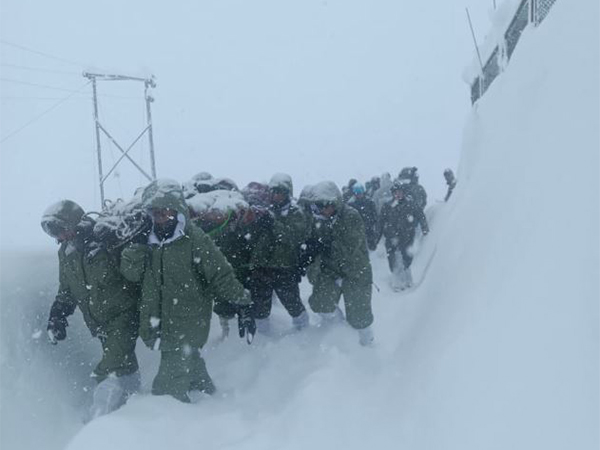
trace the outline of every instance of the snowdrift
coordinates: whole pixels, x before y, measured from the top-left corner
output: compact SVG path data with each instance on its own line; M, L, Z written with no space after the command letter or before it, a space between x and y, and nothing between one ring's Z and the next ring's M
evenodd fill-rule
M326 331L315 326L299 334L288 333L291 321L280 307L274 310L275 325L282 333L281 338L257 338L251 348L234 338L219 345L213 337L204 353L220 394L188 406L171 399L140 394L119 411L83 426L77 421L85 402L87 364L98 356L78 317L70 324L68 341L50 349L36 333L44 324L55 274L48 256L31 255L18 267L10 261L12 276L2 279L2 376L1 380L2 448L60 448L68 442L68 450L121 449L327 449L405 448L416 449L598 449L599 309L599 110L598 3L592 0L573 5L559 1L541 27L525 32L506 72L496 80L467 121L457 189L449 202L429 209L432 232L420 243L414 267L415 280L428 273L418 289L401 295L390 290L387 266L381 247L372 257L378 290L374 290L376 348L359 348L356 333L343 325ZM156 372L156 355L140 348L145 389ZM304 299L310 287L302 285Z

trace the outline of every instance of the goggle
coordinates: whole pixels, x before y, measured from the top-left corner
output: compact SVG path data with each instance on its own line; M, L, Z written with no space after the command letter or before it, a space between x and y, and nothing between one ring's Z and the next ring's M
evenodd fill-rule
M57 238L68 230L67 226L59 221L55 220L49 220L47 221L43 221L41 225L44 231L50 236L54 238Z
M274 187L270 189L272 194L280 194L284 195L288 193L287 189L286 189L282 187Z
M331 202L316 201L318 202L314 202L313 204L318 211L322 210L328 207L328 206L332 206L334 204Z

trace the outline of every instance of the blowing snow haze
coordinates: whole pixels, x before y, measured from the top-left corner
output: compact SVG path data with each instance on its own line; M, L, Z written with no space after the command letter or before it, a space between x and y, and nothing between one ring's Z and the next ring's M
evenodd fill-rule
M43 208L61 198L72 198L89 211L100 208L90 87L81 75L84 70L158 77L153 112L158 176L184 181L202 170L234 179L241 187L251 180L266 181L275 172L290 173L299 187L328 178L342 184L352 177L364 180L388 170L394 175L405 165L419 166L422 182L434 198L443 198L445 188L441 174L446 167L457 167L463 122L469 107L468 87L460 77L473 53L463 6L443 0L416 2L343 0L283 2L273 0L192 2L107 1L100 6L78 1L55 2L3 0L1 6L1 139L23 126L75 90L82 90L1 144L1 247L51 246L38 224ZM128 145L144 127L143 87L136 83L99 82L100 118L121 145ZM107 198L129 197L144 180L126 160L107 182ZM105 173L121 153L104 139ZM473 2L476 23L483 32L487 10ZM145 140L131 151L139 159L148 152Z

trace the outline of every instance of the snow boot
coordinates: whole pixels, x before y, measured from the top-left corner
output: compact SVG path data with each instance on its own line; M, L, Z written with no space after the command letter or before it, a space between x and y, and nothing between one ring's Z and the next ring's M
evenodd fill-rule
M309 317L307 312L303 311L300 315L297 316L292 318L292 322L295 329L299 331L305 328L309 325Z
M256 326L256 330L257 334L261 334L267 336L272 336L273 333L271 325L270 319L268 316L267 318L261 319L255 319Z
M369 347L373 345L374 340L374 336L373 331L371 326L367 326L366 328L360 329L358 331L359 337L359 341L360 345Z
M93 401L86 422L88 422L92 420L116 410L124 404L129 396L139 390L141 382L140 373L137 371L132 374L119 377L112 375L108 377L97 385L93 393Z

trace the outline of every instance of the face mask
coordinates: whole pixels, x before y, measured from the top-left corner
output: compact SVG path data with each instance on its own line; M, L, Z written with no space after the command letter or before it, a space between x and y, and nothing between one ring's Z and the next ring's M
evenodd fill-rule
M178 220L176 216L171 217L165 222L161 224L154 223L153 230L159 240L164 240L172 237L178 224Z

